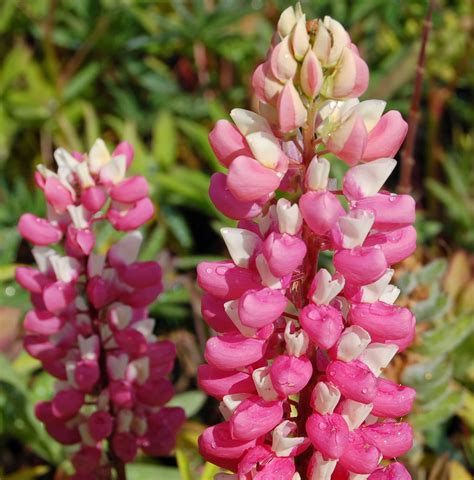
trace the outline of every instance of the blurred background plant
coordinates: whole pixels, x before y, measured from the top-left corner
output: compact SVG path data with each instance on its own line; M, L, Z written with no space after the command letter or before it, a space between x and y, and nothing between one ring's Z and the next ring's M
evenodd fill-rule
M195 287L193 269L199 261L225 252L215 232L226 222L206 197L210 174L220 168L208 144L207 135L215 120L225 117L231 107L253 105L249 87L251 71L261 61L279 13L290 4L283 0L180 0L158 1L132 0L4 0L0 2L0 476L6 479L63 478L63 454L32 416L32 404L48 396L53 384L21 350L21 320L29 301L12 280L15 264L31 262L29 250L16 233L16 222L23 211L41 212L42 206L31 177L40 158L51 159L56 146L85 151L99 135L110 143L128 139L136 148L135 172L146 176L153 187L153 198L158 207L156 218L147 228L143 259L155 258L158 251L165 271L166 291L152 307L152 314L159 319L159 334L172 339L178 346L179 364L174 375L179 394L175 400L187 410L189 420L181 435L175 457L159 464L152 459L143 459L128 470L129 479L211 479L217 469L200 461L195 444L204 424L217 420L216 405L197 390L195 375L208 331L200 319L199 290ZM415 309L419 320L417 344L387 373L418 388L417 408L411 419L417 431L417 445L408 460L415 480L467 480L474 471L474 341L473 332L474 176L473 91L473 2L469 0L437 0L434 11L416 146L413 191L418 203L419 249L401 268L397 278L403 295L400 301ZM304 8L312 17L331 15L347 26L372 70L368 98L382 98L407 116L412 93L426 0L303 0ZM104 248L113 240L113 231L103 230L99 239Z

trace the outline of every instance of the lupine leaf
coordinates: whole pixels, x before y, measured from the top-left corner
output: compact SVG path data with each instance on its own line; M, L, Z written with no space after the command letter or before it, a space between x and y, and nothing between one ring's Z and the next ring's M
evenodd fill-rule
M444 323L439 327L428 331L423 335L422 344L416 348L416 351L427 356L442 355L455 349L466 338L474 331L474 324L472 315L466 314L459 317L452 323Z

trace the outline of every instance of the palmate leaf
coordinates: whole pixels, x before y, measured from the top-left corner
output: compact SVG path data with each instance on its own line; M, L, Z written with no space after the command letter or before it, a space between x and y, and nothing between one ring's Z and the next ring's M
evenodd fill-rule
M428 331L423 335L421 345L414 350L426 356L439 356L452 351L468 337L474 330L474 324L472 315L466 314L458 317L451 323L446 322L435 328Z
M452 391L443 396L438 398L436 402L430 402L430 407L427 411L410 415L410 422L414 428L421 431L442 423L451 417L461 407L463 400L463 391Z

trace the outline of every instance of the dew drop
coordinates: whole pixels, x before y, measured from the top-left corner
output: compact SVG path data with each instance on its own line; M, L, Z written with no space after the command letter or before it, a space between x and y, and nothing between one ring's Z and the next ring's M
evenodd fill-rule
M216 270L216 272L217 274L222 276L225 275L228 269L227 267L218 267Z
M211 274L212 273L212 269L211 268L207 268L206 271L207 274Z
M361 393L365 395L366 394L367 394L368 391L367 388L363 388L361 391L363 392Z
M327 424L323 422L320 422L319 425L318 424L320 430L326 430L327 428Z

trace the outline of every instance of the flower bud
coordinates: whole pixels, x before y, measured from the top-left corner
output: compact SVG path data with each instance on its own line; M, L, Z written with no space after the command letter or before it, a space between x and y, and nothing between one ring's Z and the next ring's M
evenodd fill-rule
M367 247L357 247L350 250L339 250L334 256L334 264L338 272L344 276L345 280L356 285L366 285L379 279L386 271L388 264L384 254L381 248Z
M219 337L213 337L207 342L204 356L208 362L217 368L225 371L243 367L256 362L261 359L264 353L265 341L253 338L247 338L239 334L226 334Z
M344 468L353 473L362 474L371 474L378 466L381 454L377 448L371 445L366 443L360 432L357 430L349 433L349 437L347 447L339 461Z
M219 161L223 166L228 167L234 158L240 155L248 155L250 154L248 146L243 135L227 120L219 120L209 134L209 143Z
M279 401L266 401L257 396L252 396L240 404L235 411L229 421L230 432L233 438L242 441L249 441L254 440L270 431L280 422L283 415L282 403Z
M319 347L325 349L331 348L337 341L344 327L342 316L340 312L333 307L328 305L315 305L309 304L300 312L300 322L305 331L313 342Z
M18 225L18 229L21 236L35 245L44 246L56 243L61 239L62 235L60 229L52 224L47 220L40 218L28 213L21 215Z
M274 77L284 83L293 78L297 69L297 64L290 47L290 36L285 36L282 41L275 46L270 56L270 68Z
M227 178L227 186L234 197L241 202L251 202L271 193L277 188L282 178L272 169L263 166L256 160L250 157L244 156L239 156L231 163Z
M340 415L336 414L321 415L317 413L313 413L308 419L306 423L306 430L311 441L314 447L326 458L336 459L341 457L347 446L349 435L348 427L345 421Z
M408 125L403 119L398 111L390 111L383 115L373 129L369 131L367 145L363 155L363 159L369 161L384 157L391 157L395 156L407 134Z
M273 290L269 288L264 288L260 290L247 290L239 300L238 311L241 322L246 326L254 328L261 328L272 323L283 313L289 300L278 290Z
M345 212L340 202L335 195L327 191L319 191L317 192L307 192L302 195L300 199L300 208L304 219L313 232L318 235L323 235L329 231L334 225L339 217L345 214Z
M404 455L413 446L413 433L412 428L408 423L404 422L396 423L398 422L387 421L387 422L368 425L360 429L362 436L366 442L373 445L379 449L384 458L395 458Z
M343 191L345 196L351 200L359 200L365 197L369 197L375 195L381 188L396 166L396 160L389 158L382 158L375 161L365 164L355 166L348 170L345 175L343 181Z
M347 398L365 404L370 403L375 397L377 390L375 377L364 363L357 361L348 362L348 363L337 360L329 364L326 371L329 379L341 392Z
M301 61L304 57L310 46L309 40L309 36L307 32L306 25L306 16L303 14L297 21L292 31L291 36L291 43L293 52L295 57L297 61Z
M363 120L355 111L349 117L338 126L335 130L331 131L330 135L326 142L326 146L329 151L333 153L346 162L350 166L355 165L362 157L367 144L368 133Z
M374 406L372 414L379 417L399 418L405 416L411 411L416 394L416 392L413 388L397 384L382 378L377 378L377 394L373 402Z
M298 357L289 355L279 355L270 367L270 375L273 387L282 397L287 397L295 394L301 391L306 386L310 379L313 371L311 361L305 356Z
M302 126L306 122L307 116L307 111L296 88L291 80L289 80L278 96L278 101L277 105L279 125L282 132L287 133L292 131Z
M327 188L330 169L330 164L327 158L314 156L309 165L306 171L305 178L305 185L308 189L313 191L324 190Z
M200 388L204 390L208 394L220 400L226 395L244 393L255 393L255 388L254 383L250 374L245 372L236 371L234 372L224 371L210 365L200 365L198 368L198 380Z

